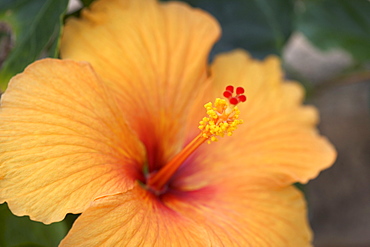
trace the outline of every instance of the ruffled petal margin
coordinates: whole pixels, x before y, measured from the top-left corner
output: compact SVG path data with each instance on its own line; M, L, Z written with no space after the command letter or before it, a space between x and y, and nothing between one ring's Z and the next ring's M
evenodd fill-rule
M160 3L155 0L101 0L93 3L90 9L83 10L81 19L73 18L67 21L61 45L61 54L63 58L90 62L95 70L112 90L118 93L118 98L130 124L146 147L148 155L149 170L155 170L167 163L169 159L181 149L185 138L184 125L193 99L201 93L208 75L207 66L208 55L211 48L220 35L220 28L216 20L207 13L200 10L191 8L184 3L178 2Z
M254 60L244 51L239 50L218 56L211 69L214 78L213 92L217 98L227 85L231 84L244 87L247 98L247 102L238 105L244 123L235 131L233 136L222 138L217 142L201 146L192 157L186 161L182 169L180 169L174 178L178 187L187 190L199 188L208 184L222 183L225 177L237 179L246 179L253 180L258 184L263 184L272 186L286 186L297 182L306 183L317 176L320 171L329 167L334 163L336 156L336 151L329 141L317 133L316 127L318 120L318 114L314 106L302 106L303 94L303 89L298 83L284 81L279 59L273 56L261 61Z
M300 246L304 247L311 246L311 233L306 218L305 204L301 193L292 187L276 190L269 190L241 187L237 190L230 191L228 187L216 187L190 192L170 194L163 196L160 200L139 186L130 191L96 200L77 220L65 239L61 242L61 246L145 246L152 247L159 246L241 246L245 247L260 246L293 247Z
M38 61L31 65L22 73L12 79L6 92L2 95L0 117L0 202L7 201L12 212L17 215L29 215L31 219L48 223L62 220L67 213L81 213L96 197L112 193L123 192L131 188L140 175L145 154L143 146L128 127L112 95L108 93L104 85L86 62L78 62L47 59Z

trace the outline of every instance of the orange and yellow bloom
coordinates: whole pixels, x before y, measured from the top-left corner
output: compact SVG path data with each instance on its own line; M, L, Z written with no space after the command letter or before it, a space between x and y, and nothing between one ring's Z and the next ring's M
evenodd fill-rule
M207 66L208 52L221 33L219 26L213 16L178 2L160 3L153 0L99 0L82 13L82 18L68 20L64 31L61 49L62 60L46 59L35 62L22 73L13 78L2 98L0 117L0 203L6 201L15 215L29 215L31 219L48 223L62 220L67 213L82 213L60 246L310 246L312 236L307 220L305 203L302 195L292 184L296 182L306 183L332 164L336 154L330 143L314 130L319 117L314 107L301 105L304 90L297 83L284 81L278 58L272 56L262 61L253 60L246 52L239 50L219 55L211 65ZM241 86L249 99L237 108L218 98L213 106L207 103L221 96L228 84L235 84L239 101L244 101ZM233 90L229 87L224 96L230 99Z

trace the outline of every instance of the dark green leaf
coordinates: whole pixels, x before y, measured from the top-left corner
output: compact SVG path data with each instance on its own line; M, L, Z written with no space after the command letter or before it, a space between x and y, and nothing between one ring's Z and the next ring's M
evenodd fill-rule
M261 58L269 54L280 54L285 43L292 32L293 22L293 0L287 0L270 1L266 0L236 0L232 1L224 0L186 0L191 6L199 7L211 13L220 22L223 33L221 39L214 48L213 53L217 53L230 50L237 48L243 48L251 52L253 56Z
M11 32L12 43L13 49L6 55L6 59L1 66L0 73L0 89L3 91L6 87L9 80L12 76L22 71L26 66L42 56L56 57L58 55L59 39L63 17L68 4L68 0L1 0L0 5L0 22L9 27L9 33Z
M17 246L22 247L30 246L35 247L43 246L48 247L57 246L61 240L67 233L67 228L65 222L54 223L50 225L45 225L41 223L32 221L27 217L18 217L13 215L9 210L6 204L0 204L0 246L9 247Z
M66 225L68 229L70 229L79 216L81 214L67 214L64 220L63 221Z
M94 1L96 0L81 0L82 3L84 7L86 7L90 6L90 4Z
M19 245L13 246L10 247L47 247L42 245L31 243L24 243Z
M298 189L305 194L306 190L306 185L304 184L299 183L295 183L294 186Z
M370 60L370 51L369 47L370 41L370 1L366 0L322 0L318 1L304 1L298 20L298 28L313 44L322 49L338 48L342 48L350 52L358 61Z

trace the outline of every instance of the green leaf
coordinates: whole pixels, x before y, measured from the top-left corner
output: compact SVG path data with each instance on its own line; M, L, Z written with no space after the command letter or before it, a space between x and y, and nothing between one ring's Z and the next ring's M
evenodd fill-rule
M370 41L370 1L366 0L320 0L314 1L310 1L304 1L300 12L298 18L297 28L316 46L324 50L327 50L333 48L341 48L346 50L352 54L354 58L360 61L370 61L370 51L369 47Z
M19 245L13 246L11 247L45 247L45 246L37 244L31 243L24 243Z
M0 204L0 246L9 247L24 247L28 246L37 247L43 246L48 247L58 246L59 242L63 239L67 232L67 227L64 222L54 223L49 225L45 225L39 222L32 221L27 217L18 217L13 215L8 208L6 204Z
M81 0L82 3L84 7L86 7L90 6L91 3L95 1L96 0Z
M0 5L0 23L7 26L11 31L13 49L7 54L6 59L1 66L0 73L0 90L4 91L10 78L16 74L23 71L26 66L39 58L43 56L58 57L59 40L63 18L68 4L68 0L1 0Z
M276 1L262 0L236 0L232 1L224 0L187 0L186 2L195 7L199 7L209 12L220 22L222 29L222 36L220 40L214 47L213 54L238 48L243 48L251 52L254 57L262 58L270 54L276 54L280 55L287 40L292 32L293 26L293 9L294 5L292 0L280 0Z

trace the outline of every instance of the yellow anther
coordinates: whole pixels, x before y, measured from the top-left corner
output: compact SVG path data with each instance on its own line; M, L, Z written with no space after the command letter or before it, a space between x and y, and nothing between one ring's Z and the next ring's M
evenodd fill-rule
M215 101L214 105L210 102L204 105L208 117L204 117L199 123L199 129L202 130L202 136L209 139L208 143L218 140L216 136L223 137L226 133L226 135L231 136L234 131L238 125L242 123L242 120L238 120L240 113L239 109L234 105L228 104L228 101L218 98Z

